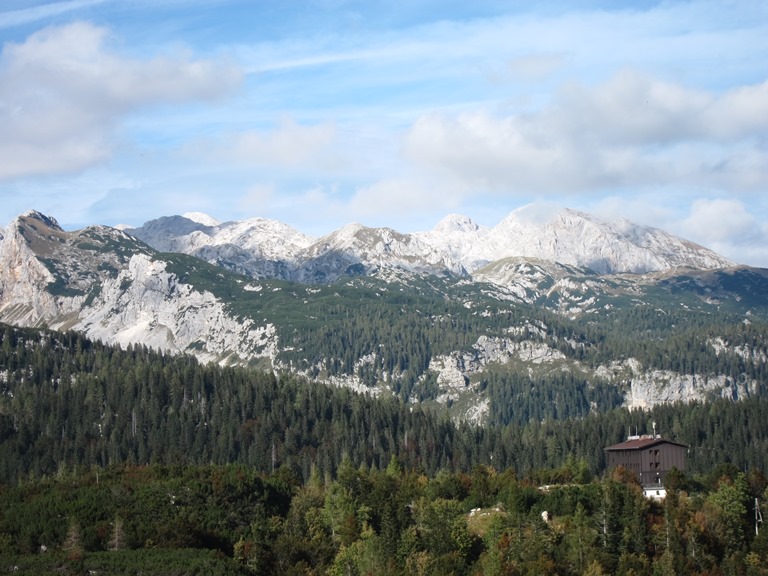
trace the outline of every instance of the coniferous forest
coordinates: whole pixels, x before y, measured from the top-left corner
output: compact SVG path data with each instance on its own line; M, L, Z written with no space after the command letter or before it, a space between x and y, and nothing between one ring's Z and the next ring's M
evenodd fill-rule
M0 325L0 573L31 574L505 574L768 574L768 535L759 520L768 484L768 400L762 398L657 407L647 412L622 410L609 389L590 389L565 377L537 382L531 397L513 373L488 377L497 406L487 427L456 423L443 412L403 403L398 397L376 398L308 382L294 375L201 364L189 357L165 355L138 345L124 350L88 340L80 334L27 330ZM606 472L603 447L622 441L629 432L648 433L652 420L663 433L689 446L687 470L670 475L666 501L647 501L635 479L620 469Z

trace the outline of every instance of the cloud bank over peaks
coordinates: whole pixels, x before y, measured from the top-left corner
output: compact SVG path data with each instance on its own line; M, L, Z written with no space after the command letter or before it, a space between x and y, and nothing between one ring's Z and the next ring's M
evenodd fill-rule
M121 119L137 109L162 104L216 99L231 92L241 81L241 72L230 63L214 60L197 60L178 55L158 56L144 60L123 56L109 48L109 29L82 22L76 22L65 26L49 27L34 33L22 43L6 43L0 58L0 131L4 136L0 141L0 180L61 172L73 172L107 159L115 148L116 130Z
M632 70L623 70L602 84L592 87L574 83L563 86L555 95L551 103L539 110L504 116L481 110L452 117L434 114L422 116L413 125L406 138L406 153L415 164L503 193L533 193L603 192L612 188L681 185L705 186L715 178L717 185L737 190L764 188L768 182L768 157L760 147L768 126L768 82L744 86L718 94L659 80Z
M694 202L687 217L679 223L678 232L687 237L704 243L713 250L722 254L738 254L743 263L757 263L768 268L768 249L768 224L755 217L748 206L738 200L729 198L719 198L717 199L699 199Z

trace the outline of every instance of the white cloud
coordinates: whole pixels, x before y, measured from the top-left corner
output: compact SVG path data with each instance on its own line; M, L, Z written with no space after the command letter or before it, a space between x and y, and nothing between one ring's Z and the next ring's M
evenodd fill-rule
M158 57L148 60L129 59L112 52L105 46L110 32L103 28L80 22L61 27L50 27L37 32L20 44L8 43L4 47L0 64L0 137L0 180L35 175L76 171L103 161L110 156L115 146L115 131L121 119L132 111L150 105L214 99L231 91L240 81L240 71L225 62L192 59L184 57Z
M574 139L588 138L599 144L631 146L657 145L701 139L727 142L755 136L768 128L768 81L756 85L739 87L720 95L665 82L630 70L623 70L608 81L594 88L573 84L562 90L550 114L555 128Z
M692 204L689 213L679 225L681 234L726 256L739 263L746 263L757 266L768 267L768 224L755 217L753 207L748 207L739 200L730 198L718 198L714 199L699 199ZM763 208L758 206L757 211L762 212Z
M624 186L709 185L726 186L740 191L768 186L768 160L763 141L768 125L768 82L736 88L721 94L695 90L625 70L596 88L573 84L563 88L549 105L537 111L500 116L481 110L456 116L426 115L416 121L408 134L406 148L409 156L416 164L443 172L480 186L510 194L523 193L560 193L584 191L596 193Z
M406 149L409 157L420 167L428 167L466 182L468 186L517 193L526 193L532 190L539 192L559 192L569 189L581 189L590 186L598 174L593 174L595 163L587 149L573 148L568 141L548 132L546 127L519 116L500 118L483 111L450 118L434 115L422 117L415 123L407 137Z
M668 193L661 191L656 193L650 192L639 194L612 195L600 198L594 203L586 203L585 210L609 220L625 218L637 223L660 228L671 232L684 234L679 225L682 218L680 214L681 207L672 202Z
M279 190L270 184L253 186L239 201L238 208L246 215L257 214L285 222L308 234L321 236L352 222L374 227L379 226L393 227L400 231L405 231L430 228L442 217L459 205L461 194L450 186L429 185L414 178L401 178L389 180L382 180L371 185L357 188L351 196L342 191L334 184L319 184L295 191Z
M459 206L462 198L467 192L463 187L437 179L428 181L413 176L400 178L385 179L357 189L344 209L358 221L371 225L382 225L391 226L395 220L402 222L401 226L413 225L426 214L433 213L437 208L446 213L453 211Z
M694 202L687 217L682 223L681 227L688 237L703 239L710 244L719 243L748 242L764 235L755 218L740 201L733 199L701 199Z

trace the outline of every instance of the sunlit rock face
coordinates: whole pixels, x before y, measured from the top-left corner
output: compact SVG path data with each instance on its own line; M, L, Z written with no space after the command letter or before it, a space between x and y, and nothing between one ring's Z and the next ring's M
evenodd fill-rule
M48 326L54 329L75 329L102 341L121 345L142 344L161 350L176 352L191 351L202 360L241 363L259 356L271 357L276 347L274 326L267 324L258 326L250 319L235 318L226 309L226 305L209 292L198 290L180 280L150 248L122 232L107 227L93 227L75 232L63 232L55 220L31 211L13 221L0 246L0 321L23 326Z

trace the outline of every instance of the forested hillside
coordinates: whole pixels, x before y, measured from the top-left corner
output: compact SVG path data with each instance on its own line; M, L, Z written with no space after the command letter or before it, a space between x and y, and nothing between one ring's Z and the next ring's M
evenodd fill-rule
M382 468L394 456L405 466L433 474L440 470L465 471L481 463L527 475L538 468L559 466L568 459L584 460L593 473L600 473L604 466L603 447L620 441L630 431L649 432L652 419L663 433L690 446L689 470L702 473L720 462L729 462L741 469L768 466L768 401L759 397L738 402L724 400L701 404L659 406L648 412L606 408L618 401L608 387L588 387L565 375L534 381L502 375L488 382L499 424L481 427L453 422L445 411L404 404L395 397L375 398L310 382L294 376L241 368L204 365L187 356L165 355L137 345L124 350L94 342L75 332L32 331L6 326L0 331L0 362L2 378L0 401L0 481L12 483L24 478L55 474L61 469L122 464L196 464L240 462L266 472L284 464L306 479L313 466L322 474L333 472L345 454L357 463ZM591 410L587 399L603 397L604 411Z
M565 574L765 574L766 540L754 533L755 498L763 498L768 467L768 401L758 398L660 406L649 412L609 409L598 413L577 402L581 387L564 378L511 389L507 396L491 396L507 410L510 423L480 427L452 422L444 412L404 404L396 397L374 398L288 376L247 369L204 365L189 357L160 354L144 347L113 348L71 332L33 331L4 326L0 330L0 557L0 573L95 572L123 574ZM651 420L668 437L690 445L687 473L673 476L666 506L646 501L634 480L619 472L605 476L603 447L622 440L629 431L648 432ZM504 391L511 384L501 379L487 385ZM536 488L542 484L562 485L547 492Z
M765 395L768 372L768 324L758 315L746 318L726 308L691 311L695 301L665 300L667 293L631 302L617 299L590 314L569 318L544 307L505 303L493 290L434 277L411 279L408 286L368 278L315 287L265 281L257 295L248 294L232 303L233 311L246 317L264 317L273 322L282 345L272 362L312 378L353 382L377 392L385 389L406 401L422 403L438 400L460 418L467 414L466 405L490 399L487 421L502 425L543 419L544 413L511 408L507 398L515 388L529 388L531 378L549 390L560 388L575 401L561 404L565 416L583 416L592 411L606 412L629 401L631 381L648 389L651 404L664 394L646 384L660 370L669 381L691 379L699 383L686 392L697 399L720 396L725 388L734 397ZM460 371L466 386L448 390L440 382L444 368ZM452 391L458 402L445 401Z

